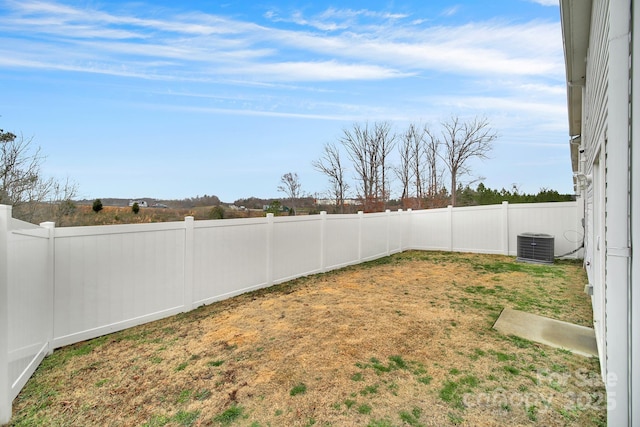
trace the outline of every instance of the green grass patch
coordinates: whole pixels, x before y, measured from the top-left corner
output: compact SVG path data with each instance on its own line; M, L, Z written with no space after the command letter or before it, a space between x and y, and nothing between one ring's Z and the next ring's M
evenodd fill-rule
M213 367L217 367L221 366L224 362L224 360L214 360L207 362L207 366Z
M393 423L389 420L387 419L375 420L375 419L370 421L367 425L367 427L394 427Z
M379 374L389 372L395 367L391 365L392 364L386 365L382 364L379 360L375 358L371 358L370 360L372 368Z
M428 385L431 383L432 379L432 377L430 376L423 376L417 378L417 381L423 384Z
M211 396L211 391L206 389L203 389L198 391L194 394L194 398L199 401L201 401L205 400Z
M476 361L477 360L481 357L486 355L486 352L480 349L475 348L473 353L469 355L469 357L472 361Z
M214 422L224 425L229 425L233 423L239 419L243 416L244 408L241 406L233 405L220 414L216 415L213 419Z
M351 376L351 380L354 381L362 381L364 380L364 376L362 373L358 372Z
M364 396L368 395L369 394L374 394L378 393L378 391L379 385L377 384L373 385L371 385L367 386L360 391L360 394Z
M371 413L372 409L371 405L363 404L357 408L358 413L366 415Z
M529 348L533 346L535 344L531 341L514 335L509 335L508 338L516 347L521 348Z
M411 426L417 427L423 425L418 421L422 413L422 409L418 408L419 407L415 407L410 411L401 411L399 414L400 419L405 423Z
M409 368L408 363L404 361L402 357L398 355L394 355L389 357L389 360L395 364L398 369L407 369Z
M461 378L456 381L450 380L446 380L439 392L439 397L444 401L450 404L454 407L460 409L464 408L462 400L463 395L470 392L479 385L479 379L473 375L468 375Z
M462 407L462 397L459 391L459 385L456 381L447 380L442 387L439 392L439 397L444 401L451 404L455 407Z
M355 400L347 399L343 401L345 402L344 403L347 408L348 409L350 409L354 404L355 406L356 401Z
M183 390L181 391L176 399L176 403L181 404L183 404L189 401L193 392L192 391L187 389L188 390Z
M300 383L296 385L290 390L290 395L293 396L306 393L307 389L307 387L304 383Z
M184 370L188 366L188 362L184 362L180 364L175 368L175 371L178 372Z
M494 288L488 288L484 286L480 285L476 285L478 286L469 286L465 288L464 289L465 292L473 294L486 295L492 295L496 293L496 289Z
M171 422L171 417L168 416L163 414L156 414L151 416L151 417L147 423L143 424L143 427L160 427L164 426L170 422Z
M496 357L499 362L511 361L516 360L516 355L514 354L508 354L500 352L495 352Z
M192 426L198 418L200 411L187 411L181 410L171 419L177 423L182 426Z
M505 365L507 366L503 366L504 371L505 371L510 374L514 375L518 375L520 374L520 370L510 365Z
M466 376L461 378L459 381L460 384L468 386L474 388L478 386L479 382L478 378L476 376L472 375L468 375Z
M449 412L447 415L450 422L454 425L459 425L463 423L464 422L464 418L461 416L455 413Z

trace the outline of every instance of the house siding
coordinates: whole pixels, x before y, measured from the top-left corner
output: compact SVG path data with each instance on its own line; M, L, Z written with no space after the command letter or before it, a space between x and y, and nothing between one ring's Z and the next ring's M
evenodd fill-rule
M609 1L597 1L593 2L591 24L591 37L589 43L589 55L587 59L586 84L583 90L583 121L582 142L580 158L580 172L592 177L591 184L584 187L585 209L585 264L590 283L594 286L592 300L594 315L594 326L598 343L602 372L607 371L604 363L606 359L605 322L605 285L604 274L605 268L604 233L604 220L605 168L606 163L603 158L606 148L606 137L608 104L608 63L609 59L607 42L609 30L609 17L608 13Z
M640 425L640 344L638 334L640 327L639 311L640 305L640 290L635 279L640 273L631 249L633 236L638 236L639 186L634 184L633 167L639 157L633 146L635 124L640 125L640 118L633 108L633 99L639 97L633 89L634 78L640 65L633 66L640 56L640 42L633 30L634 22L639 22L640 15L629 0L561 0L561 6L567 73L572 160L577 191L584 204L585 250L585 266L590 284L593 288L592 303L602 374L607 390L608 424L618 426ZM582 104L576 102L575 82L580 80L582 70L584 77L581 95ZM588 37L588 44L580 43ZM632 19L632 11L638 19Z

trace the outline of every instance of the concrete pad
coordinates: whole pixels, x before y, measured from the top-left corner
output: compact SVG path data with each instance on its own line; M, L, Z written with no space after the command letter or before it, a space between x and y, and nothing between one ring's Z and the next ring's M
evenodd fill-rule
M514 335L525 339L554 347L561 348L586 357L598 356L598 353L594 329L524 312L516 310L505 308L495 323L493 328L506 335Z

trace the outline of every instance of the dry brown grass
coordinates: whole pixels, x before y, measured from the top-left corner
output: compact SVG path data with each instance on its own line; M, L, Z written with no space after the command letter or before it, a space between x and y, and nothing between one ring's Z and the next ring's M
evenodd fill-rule
M49 356L14 402L14 425L119 425L358 426L399 426L456 425L481 426L524 425L603 425L605 408L597 361L497 333L491 327L503 307L511 307L580 324L590 325L591 313L587 296L582 293L584 274L580 264L564 262L551 266L521 264L510 257L426 252L408 252L370 263L298 280L203 307L195 311L61 349Z

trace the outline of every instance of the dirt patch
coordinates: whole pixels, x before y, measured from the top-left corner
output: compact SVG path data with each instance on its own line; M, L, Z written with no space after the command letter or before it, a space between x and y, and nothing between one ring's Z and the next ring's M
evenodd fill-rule
M582 292L584 275L580 264L565 262L550 266L516 263L512 257L424 252L408 252L363 265L297 280L201 308L192 312L58 350L44 362L14 403L14 425L214 425L285 426L328 425L338 426L465 425L602 425L606 406L596 361L512 337L505 337L490 328L504 306L584 325L592 323L588 298Z

